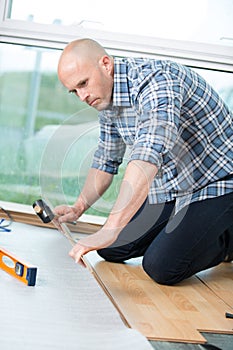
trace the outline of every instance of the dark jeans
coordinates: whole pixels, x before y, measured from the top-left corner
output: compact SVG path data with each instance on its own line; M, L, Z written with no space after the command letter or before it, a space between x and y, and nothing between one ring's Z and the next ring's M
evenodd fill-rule
M175 284L185 279L202 270L215 266L224 261L226 255L233 252L233 193L211 199L195 202L184 208L173 216L174 202L170 202L165 204L155 204L151 205L146 201L128 225L123 229L116 242L108 248L98 250L98 254L106 260L114 262L122 262L131 258L143 256L142 264L145 271L148 275L158 283L170 285Z

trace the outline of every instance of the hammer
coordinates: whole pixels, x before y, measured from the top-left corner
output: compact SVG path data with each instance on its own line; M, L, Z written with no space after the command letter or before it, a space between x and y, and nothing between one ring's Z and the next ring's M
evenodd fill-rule
M50 207L48 205L44 200L40 199L38 199L32 205L35 212L41 220L45 223L47 223L52 222L57 229L62 233L63 233L68 240L69 240L72 245L75 245L76 243L68 227L64 223L60 224L57 219L58 219L58 216L54 214ZM83 256L82 260L87 267L91 270L90 266Z
M44 223L48 223L52 221L55 217L55 215L50 208L46 203L44 200L40 199L33 203L33 208L36 213L39 217Z

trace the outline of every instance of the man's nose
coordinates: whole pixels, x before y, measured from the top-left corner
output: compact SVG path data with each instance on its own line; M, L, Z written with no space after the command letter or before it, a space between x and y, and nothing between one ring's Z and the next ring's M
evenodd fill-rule
M80 89L81 90L77 91L77 95L80 99L82 102L86 102L86 100L89 95L87 91L88 90Z

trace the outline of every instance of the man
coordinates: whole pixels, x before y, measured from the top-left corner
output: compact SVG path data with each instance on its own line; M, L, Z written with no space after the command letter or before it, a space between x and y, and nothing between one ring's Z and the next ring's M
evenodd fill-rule
M55 208L61 222L77 220L108 188L122 161L127 145L131 150L118 197L103 227L97 232L79 241L69 253L77 263L82 263L81 256L92 250L97 250L100 256L109 261L121 262L134 257L143 256L142 264L146 273L159 284L175 284L200 271L232 259L233 251L233 137L232 115L228 108L213 89L199 75L187 68L174 62L129 58L114 58L108 55L102 46L90 39L74 40L66 46L60 58L58 66L58 75L60 80L69 91L76 94L80 99L99 111L100 135L98 146L83 189L73 206L62 205Z

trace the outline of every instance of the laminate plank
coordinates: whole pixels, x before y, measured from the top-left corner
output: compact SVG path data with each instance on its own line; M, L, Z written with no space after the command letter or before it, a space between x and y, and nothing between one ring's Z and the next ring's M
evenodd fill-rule
M166 286L160 285L151 280L143 270L141 266L141 259L133 259L125 264L117 264L104 261L94 252L88 254L87 258L99 280L101 284L127 324L132 328L136 329L150 340L170 341L175 342L203 343L207 340L201 335L200 331L228 334L233 334L232 320L225 318L225 312L229 306L222 297L223 293L227 293L231 294L228 289L232 290L233 282L229 274L223 266L218 272L209 271L212 277L208 277L208 272L202 274L202 278L207 282L203 283L200 276L195 276L175 286ZM211 284L212 279L216 289L221 290L221 297L211 290L207 283ZM222 275L225 276L225 287L220 287L222 279Z
M204 337L192 327L188 325L189 322L180 318L180 313L175 313L174 319L168 318L172 315L164 312L163 308L152 300L156 294L153 285L160 292L159 287L144 273L140 267L134 264L131 266L127 264L115 264L96 260L96 254L89 254L87 258L93 269L94 273L96 273L107 291L108 295L112 301L117 307L122 316L130 327L137 330L149 339L166 340L199 343L205 343ZM167 303L170 298L163 296Z
M232 309L233 309L233 263L222 263L214 268L203 271L197 274L197 277L220 298Z

